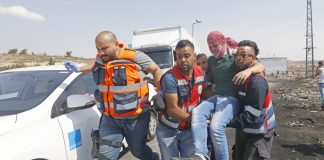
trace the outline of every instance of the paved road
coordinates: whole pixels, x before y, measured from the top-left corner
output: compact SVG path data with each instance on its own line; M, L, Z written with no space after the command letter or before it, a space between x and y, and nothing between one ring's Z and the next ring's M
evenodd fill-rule
M234 143L234 137L235 139L234 134L235 130L231 128L227 128L226 130L227 140L228 138L229 148L230 148L231 148ZM148 143L149 145L153 150L154 151L159 153L160 155L160 152L156 138L154 140ZM133 156L132 155L129 151L128 153L123 156L120 160L139 160ZM231 150L229 149L229 150L230 152Z

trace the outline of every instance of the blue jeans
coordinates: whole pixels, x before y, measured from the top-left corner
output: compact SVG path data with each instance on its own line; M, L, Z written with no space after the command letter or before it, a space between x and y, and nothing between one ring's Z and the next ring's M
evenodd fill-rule
M207 140L207 121L210 117L213 112L214 114L210 123L210 134L213 144L215 155L216 160L228 160L229 158L228 148L227 141L225 133L225 129L226 125L230 123L237 115L239 111L238 100L233 97L227 97L218 95L214 95L207 100L203 102L193 109L192 114L192 121L191 125L192 135L194 143L194 153L202 155L208 157Z
M319 83L320 94L321 96L322 105L322 109L324 109L324 83Z
M112 141L118 142L122 142L125 136L129 148L132 154L137 158L143 160L153 160L156 158L150 147L146 145L147 135L150 117L150 113L147 112L142 114L138 117L134 119L116 119L110 116L102 116L99 128L99 135L101 139L106 139ZM120 148L116 148L111 146L103 145L99 145L99 152L108 158L114 160L118 160L120 152Z
M163 124L159 123L157 126L157 130L156 134L159 146L162 159L163 160L171 160L172 157L188 157L193 154L193 146L191 130L189 129L188 129L181 131L174 129L169 128L167 127Z

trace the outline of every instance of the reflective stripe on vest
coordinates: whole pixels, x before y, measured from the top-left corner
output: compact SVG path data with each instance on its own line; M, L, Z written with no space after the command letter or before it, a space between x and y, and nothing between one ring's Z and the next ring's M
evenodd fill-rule
M160 116L160 120L161 122L169 127L170 127L174 129L178 129L179 125L179 122L175 122L169 121L165 114L163 114ZM184 109L186 109L187 110L183 110L188 113L192 111L192 109L196 106L190 106Z
M167 126L172 128L177 129L179 125L179 122L174 123L174 122L168 120L164 114L163 113L160 119L161 122Z
M205 82L205 80L204 76L200 76L196 77L195 83L198 83L196 84L201 83Z
M245 106L245 111L249 112L250 113L256 117L259 117L261 115L261 111L252 107L248 105Z
M257 129L247 128L243 128L243 132L257 134L261 133L265 133L266 129L265 130L265 125L262 125L261 127Z
M106 86L99 85L97 86L100 91L103 92L107 92L108 90L107 91L108 87Z
M139 101L134 101L134 102L123 105L122 104L119 108L119 110L127 110L135 108L133 107L138 105L136 104L138 103L143 103L141 104L145 103L144 104L148 102L149 95L148 97L148 95L140 99L137 100ZM115 108L114 108L114 104L112 101L109 106L110 107L112 108L110 109L117 109ZM136 105L134 105L135 103Z
M116 92L126 90L137 90L141 88L141 86L144 86L148 83L146 79L145 81L141 82L142 83L131 84L124 86L110 86L109 89L110 92Z

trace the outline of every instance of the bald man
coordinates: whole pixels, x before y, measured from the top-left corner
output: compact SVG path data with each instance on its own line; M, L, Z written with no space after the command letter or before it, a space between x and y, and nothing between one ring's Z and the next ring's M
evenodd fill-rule
M159 159L159 154L152 152L151 148L146 143L150 117L148 101L148 89L147 83L144 79L146 73L151 73L158 88L162 72L159 67L155 64L151 58L142 52L137 51L125 48L124 45L118 42L115 34L109 31L103 31L98 34L95 40L96 49L98 53L96 57L96 61L91 64L75 70L70 68L74 68L73 63L66 63L65 65L69 71L80 71L84 72L92 70L95 82L100 90L95 91L95 96L102 114L99 126L99 138L109 143L99 143L99 154L96 155L100 159L109 159L114 160L119 158L120 146L117 144L121 144L124 138L126 139L129 149L134 156L139 159L152 160Z

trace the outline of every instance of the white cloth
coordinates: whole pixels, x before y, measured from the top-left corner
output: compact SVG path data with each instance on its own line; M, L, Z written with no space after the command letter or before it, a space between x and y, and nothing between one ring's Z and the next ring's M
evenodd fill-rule
M319 79L319 83L324 83L324 67L321 67L319 68L320 72Z

